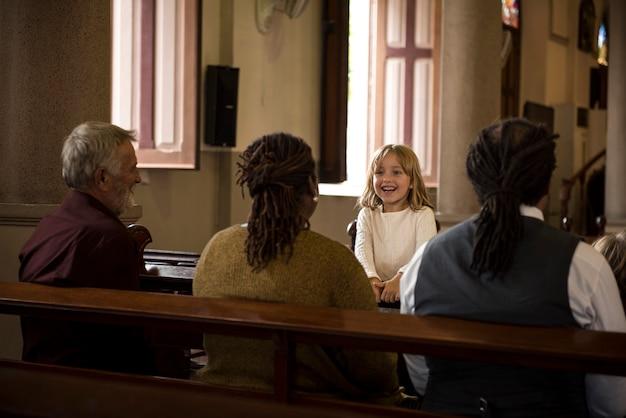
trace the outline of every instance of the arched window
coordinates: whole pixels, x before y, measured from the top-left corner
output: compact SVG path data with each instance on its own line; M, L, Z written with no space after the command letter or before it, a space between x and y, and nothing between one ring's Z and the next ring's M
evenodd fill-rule
M502 20L504 25L517 29L519 29L519 15L520 17L519 0L501 0L502 8Z
M608 66L608 35L606 13L605 13L598 29L597 44L598 55L597 62L601 65Z

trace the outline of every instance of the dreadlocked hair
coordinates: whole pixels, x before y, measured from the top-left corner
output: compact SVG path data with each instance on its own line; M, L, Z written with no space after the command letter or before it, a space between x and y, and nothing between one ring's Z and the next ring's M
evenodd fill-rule
M276 133L261 137L248 146L241 156L241 162L237 162L238 170L237 184L242 187L242 196L246 185L253 201L247 225L248 236L245 243L248 264L252 266L254 271L259 271L266 267L268 263L280 254L285 254L288 260L292 254L294 241L301 230L310 228L308 221L301 213L300 198L305 194L316 195L317 180L314 172L315 168L310 147L301 139L286 133Z
M474 246L471 268L479 273L490 272L497 274L505 272L511 265L516 246L523 234L523 224L519 204L536 205L543 196L547 194L552 173L556 165L554 140L559 135L552 135L543 125L536 125L524 119L515 118L502 121L482 130L475 141L470 147L466 162L467 173L481 204L480 212L475 222L477 227L474 238Z

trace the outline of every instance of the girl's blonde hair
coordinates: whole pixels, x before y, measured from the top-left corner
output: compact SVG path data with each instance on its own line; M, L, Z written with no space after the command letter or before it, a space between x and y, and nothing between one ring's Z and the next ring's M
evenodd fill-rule
M407 198L410 208L415 211L420 209L425 206L435 209L426 191L422 176L418 158L411 148L400 144L388 144L378 149L375 153L368 169L367 180L363 194L358 200L358 204L362 207L373 209L383 204L381 198L376 195L373 184L373 178L377 167L387 155L392 154L396 156L403 170L410 178L410 186Z
M598 251L605 256L616 278L623 304L626 300L626 231L623 231L616 234L608 234L595 241L592 245Z

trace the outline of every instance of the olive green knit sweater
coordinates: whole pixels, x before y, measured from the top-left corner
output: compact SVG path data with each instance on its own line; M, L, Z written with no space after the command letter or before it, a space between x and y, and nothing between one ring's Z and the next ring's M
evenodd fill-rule
M312 231L302 231L295 240L292 257L286 263L284 257L273 261L262 271L255 274L247 263L244 247L247 231L244 227L237 225L217 233L206 246L199 261L193 287L194 296L247 298L265 301L356 309L375 310L376 306L365 272L351 252L344 246ZM296 388L301 391L335 394L343 397L379 400L397 389L395 355L389 354L298 345L297 354ZM205 335L204 342L209 364L197 374L199 379L214 384L269 390L273 388L273 343L269 341L212 335Z

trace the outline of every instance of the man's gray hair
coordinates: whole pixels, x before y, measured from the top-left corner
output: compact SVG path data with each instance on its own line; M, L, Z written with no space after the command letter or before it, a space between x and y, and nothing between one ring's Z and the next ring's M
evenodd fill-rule
M110 123L90 121L77 126L65 140L61 154L62 164L62 174L65 182L69 187L80 190L88 189L94 179L96 168L103 167L116 176L119 172L121 162L115 158L115 149L126 141L135 141L135 132L126 130Z

